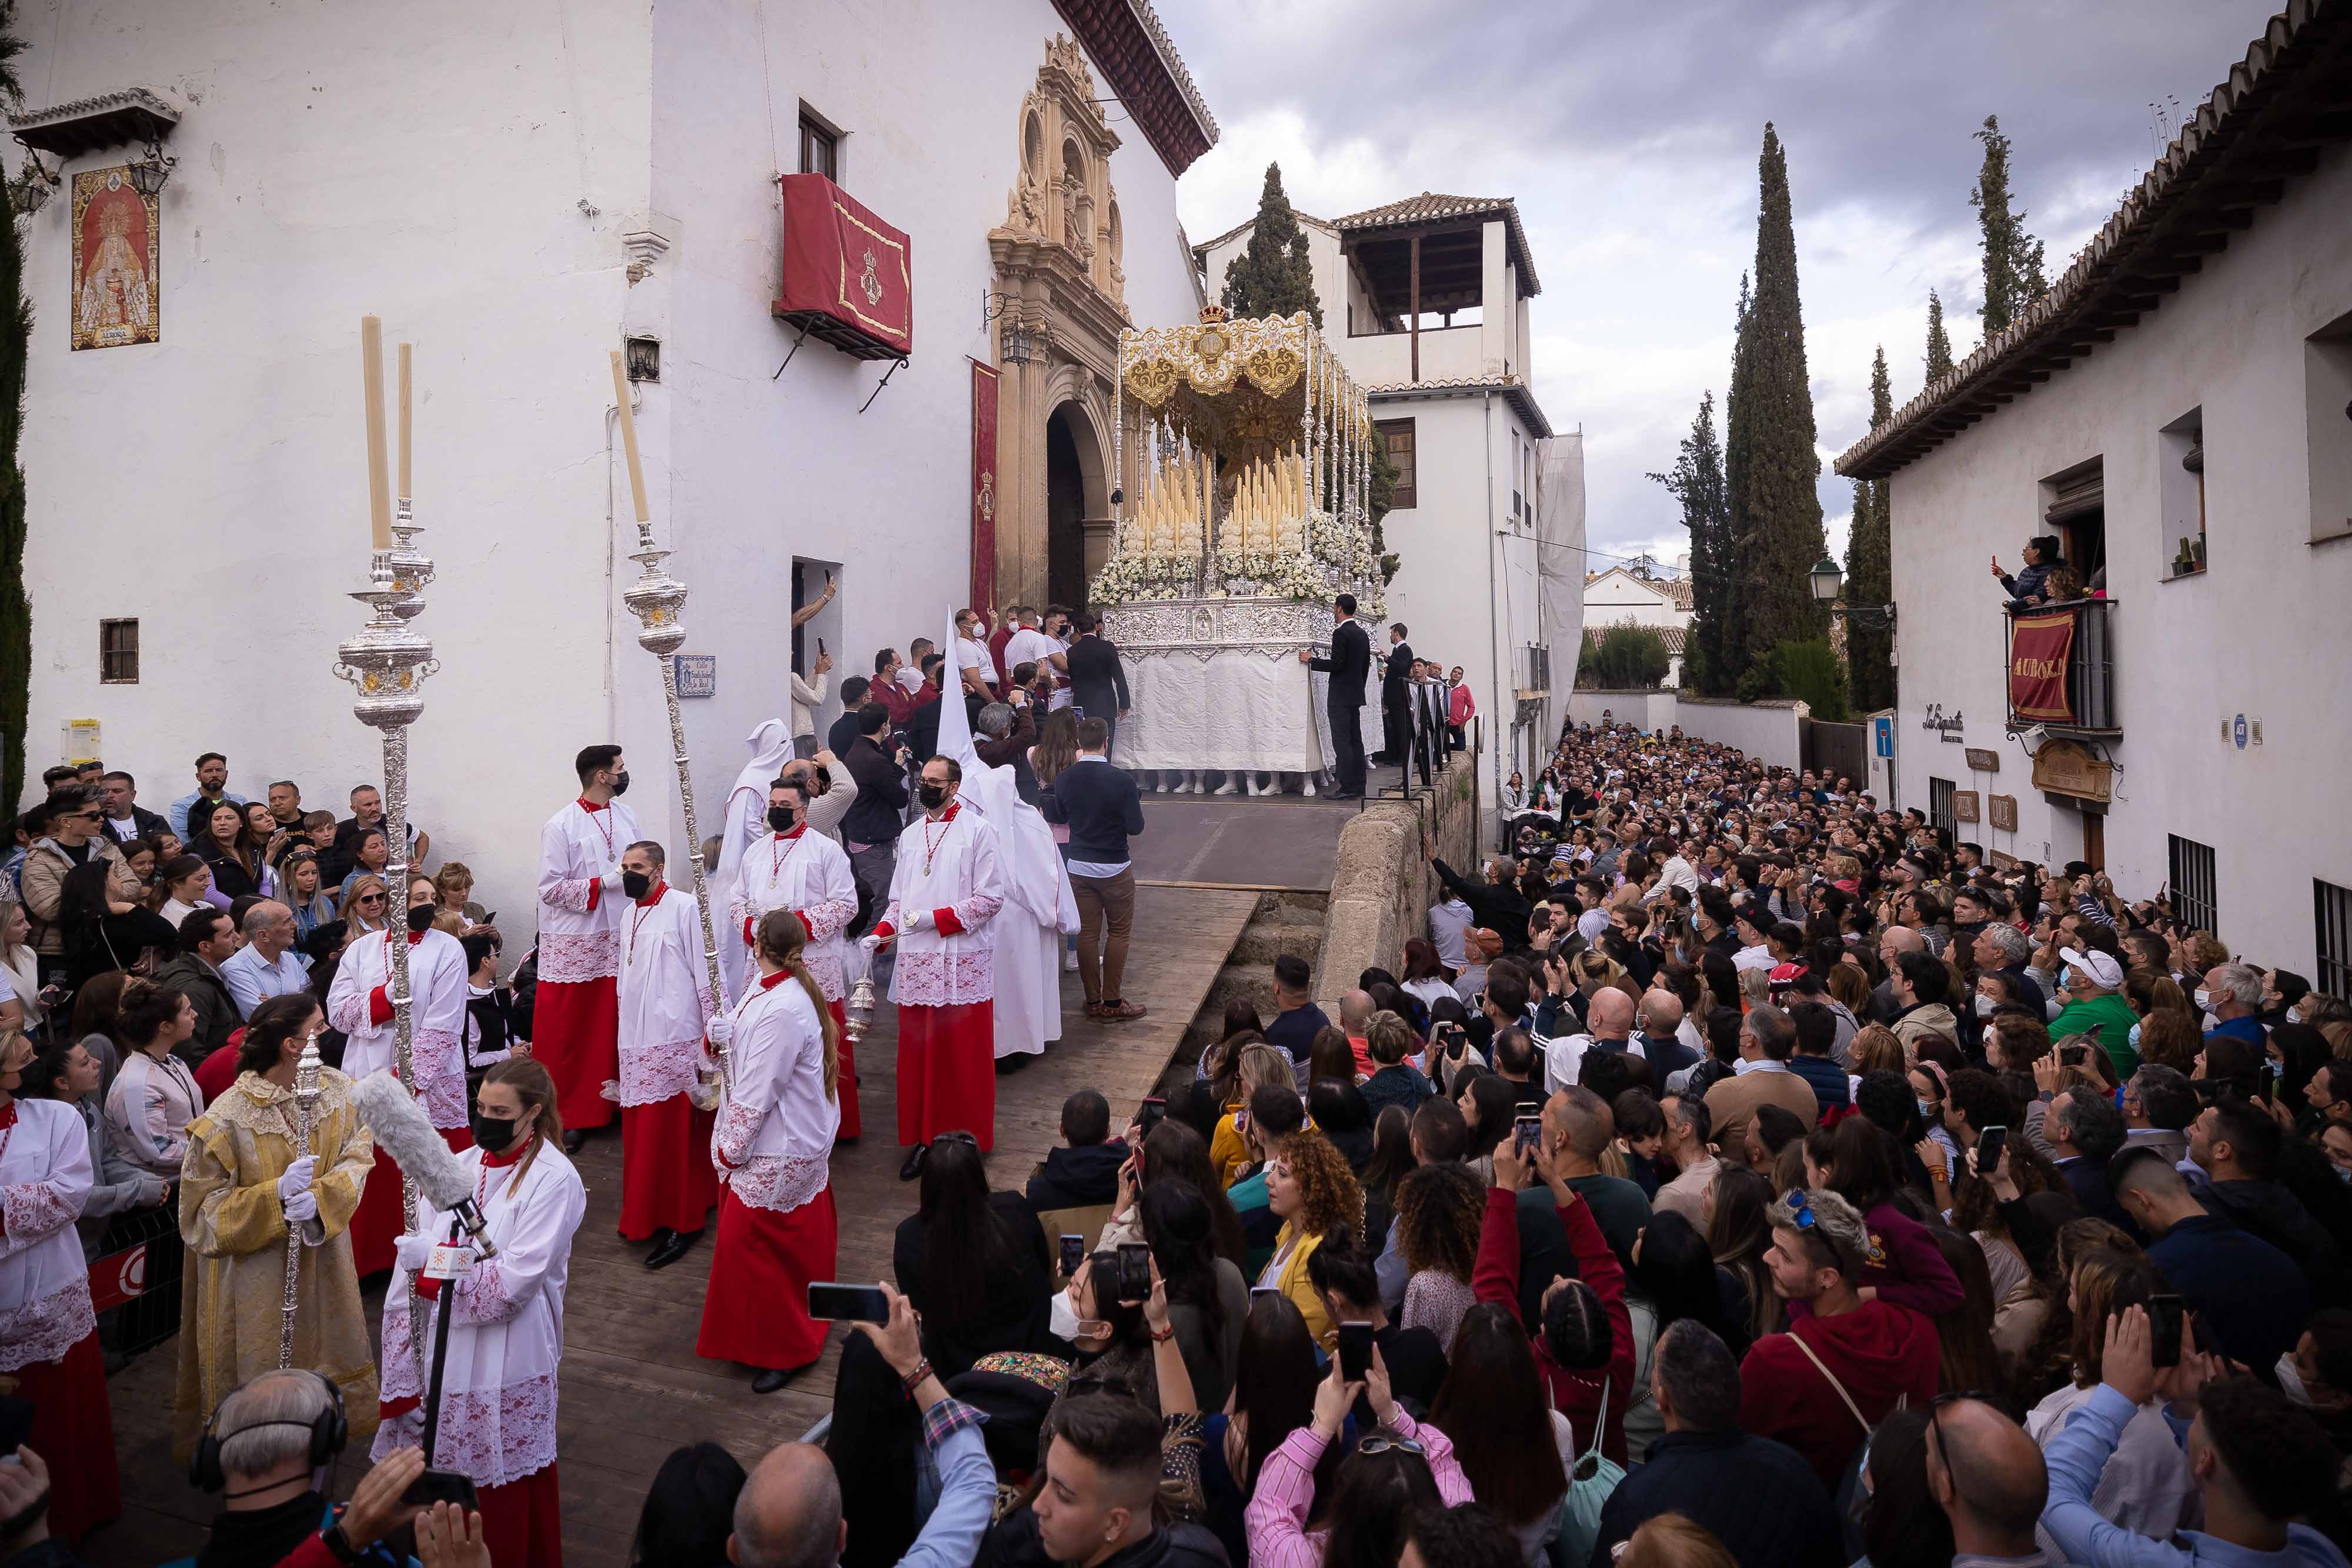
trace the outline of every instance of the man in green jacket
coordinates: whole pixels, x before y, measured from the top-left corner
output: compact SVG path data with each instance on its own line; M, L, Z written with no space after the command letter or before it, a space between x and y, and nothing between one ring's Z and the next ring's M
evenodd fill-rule
M2105 952L2069 947L2060 953L2063 967L2059 995L2063 1007L2048 1029L2053 1040L2099 1029L2098 1040L2114 1064L2118 1081L2128 1079L2138 1066L2138 1055L2129 1038L2138 1020L2121 991L2125 981L2122 967L2116 957Z

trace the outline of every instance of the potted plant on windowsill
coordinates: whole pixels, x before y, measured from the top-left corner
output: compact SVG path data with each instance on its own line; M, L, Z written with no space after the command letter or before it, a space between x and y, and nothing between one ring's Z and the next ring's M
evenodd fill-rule
M2176 578L2200 573L2204 569L2204 547L2201 538L2193 544L2189 536L2180 536L2178 551L2171 563L2171 575Z

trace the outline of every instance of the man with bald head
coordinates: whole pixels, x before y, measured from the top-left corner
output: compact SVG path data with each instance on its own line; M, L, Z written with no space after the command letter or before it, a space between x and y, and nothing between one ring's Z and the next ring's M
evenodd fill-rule
M2035 1526L2047 1501L2048 1477L2039 1445L2015 1422L1992 1406L1972 1398L1961 1398L1932 1409L1925 1453L1929 1490L1949 1521L1957 1560L1982 1565L2039 1563L2044 1561L2036 1543Z
M1654 987L1644 993L1635 1019L1635 1035L1628 1049L1650 1061L1655 1082L1663 1087L1669 1074L1687 1069L1699 1060L1699 1053L1679 1038L1685 1008L1680 997L1673 991Z
M1612 1249L1629 1269L1634 1242L1651 1218L1651 1205L1639 1186L1629 1180L1605 1174L1599 1164L1614 1134L1614 1119L1609 1103L1590 1089L1571 1084L1551 1094L1542 1113L1543 1134L1567 1186L1583 1199Z
M1586 1032L1556 1040L1549 1046L1547 1058L1546 1086L1553 1091L1580 1082L1583 1059L1590 1050L1643 1056L1643 1046L1632 1039L1636 1013L1633 998L1615 986L1607 986L1595 992L1588 1003Z
M1890 977L1873 989L1867 1011L1870 1021L1890 1023L1903 1009L1903 1004L1895 997L1893 974L1901 953L1927 951L1926 942L1917 930L1906 925L1890 923L1880 928L1877 952Z
M980 1433L981 1413L950 1397L922 1354L918 1322L909 1301L886 1283L890 1319L884 1326L860 1322L851 1325L871 1342L903 1381L921 1374L909 1391L922 1413L924 1441L940 1473L941 1489L937 1505L901 1563L918 1568L961 1568L972 1562L988 1524L995 1497L994 1471ZM727 1555L740 1568L833 1568L848 1542L840 1487L826 1452L813 1444L787 1443L770 1451L745 1481L736 1502Z
M1375 1009L1368 992L1360 988L1348 990L1341 996L1339 1026L1348 1038L1359 1073L1368 1078L1380 1069L1370 1055L1367 1037L1370 1021Z

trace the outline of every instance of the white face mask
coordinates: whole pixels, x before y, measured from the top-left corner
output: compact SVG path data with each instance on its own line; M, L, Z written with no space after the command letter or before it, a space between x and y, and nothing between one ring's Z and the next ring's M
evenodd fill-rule
M2136 1055L2139 1050L2141 1035L2141 1024L2136 1020L2128 1032L2127 1040L2129 1047Z
M2305 1385L2292 1351L2281 1354L2274 1368L2280 1390L2293 1402L2306 1408L2314 1406L2315 1402Z
M1054 1294L1049 1306L1049 1326L1052 1333L1058 1339L1071 1342L1078 1337L1080 1322L1067 1290Z
M1940 1124L1940 1105L1935 1101L1918 1100L1916 1103L1918 1111L1923 1119L1932 1126Z
M1976 1016L1979 1018L1990 1018L1995 1010L1995 1003L1992 998L1980 994L1975 998L1974 1005Z
M2200 986L2194 992L2193 997L2194 1005L2201 1010L2210 1009L2211 998L2209 988Z

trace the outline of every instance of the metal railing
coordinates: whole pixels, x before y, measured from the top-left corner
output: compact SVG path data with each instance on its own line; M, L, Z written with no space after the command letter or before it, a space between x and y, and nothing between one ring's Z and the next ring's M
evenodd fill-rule
M2111 620L2117 609L2116 600L2094 598L2035 606L2027 612L2011 611L2004 622L2004 671L2011 664L2008 649L2012 641L2011 622L2020 616L2071 613L2075 624L2068 653L2065 684L2071 719L2057 720L2018 713L2011 701L2006 716L2011 732L2040 727L2063 733L2120 734L2121 727L2115 689L2116 673Z

